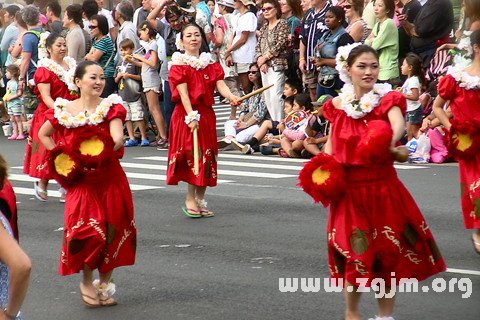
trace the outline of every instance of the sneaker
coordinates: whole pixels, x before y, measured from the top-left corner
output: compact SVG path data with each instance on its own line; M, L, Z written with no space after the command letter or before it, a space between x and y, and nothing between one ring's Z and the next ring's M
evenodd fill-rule
M254 153L254 149L248 144L246 144L245 143L244 148L245 149L241 150L243 154L252 154Z
M157 150L163 150L168 149L169 145L168 139L166 138L162 138L157 141Z
M16 140L22 140L26 139L26 136L23 134L19 134L16 138Z
M301 158L308 159L312 158L313 156L310 152L305 149L303 149L300 154L301 156Z
M218 149L222 149L230 145L232 141L230 139L224 138L218 141Z
M130 140L128 140L124 143L124 147L131 147L138 146L138 144L136 140L128 139Z
M249 146L245 145L244 145L240 143L234 139L233 138L232 143L236 149L240 151L244 154L246 153L249 148Z
M140 146L145 147L143 146L148 146L150 145L150 141L147 139L142 139L140 145Z
M12 134L11 136L6 139L10 140L16 140L18 136L17 134Z

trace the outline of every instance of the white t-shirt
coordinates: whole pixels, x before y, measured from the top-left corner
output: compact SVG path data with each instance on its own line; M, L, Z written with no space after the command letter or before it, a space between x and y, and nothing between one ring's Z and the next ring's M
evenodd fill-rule
M402 93L405 94L412 94L412 89L416 89L415 88L419 90L419 93L421 93L421 87L420 82L417 76L412 76L406 80L402 87ZM413 111L417 109L421 106L421 104L419 100L415 101L408 99L407 100L407 111Z
M108 22L109 29L111 29L115 27L112 15L110 11L104 8L103 8L99 10L99 14L100 14L106 17Z
M247 63L249 64L254 62L255 50L256 44L257 42L256 37L257 21L257 17L251 12L247 12L242 15L234 15L232 18L232 23L233 27L234 37L232 44L234 44L240 39L242 31L246 31L250 32L247 40L245 44L239 48L232 52L233 63Z

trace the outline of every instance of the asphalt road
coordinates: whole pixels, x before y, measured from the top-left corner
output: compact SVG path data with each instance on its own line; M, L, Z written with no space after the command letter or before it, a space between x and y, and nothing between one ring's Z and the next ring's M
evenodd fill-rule
M28 296L22 308L27 319L120 319L342 319L344 306L342 293L306 292L282 293L279 289L279 277L328 277L326 246L326 212L321 206L312 204L311 200L295 186L300 162L258 155L243 156L235 152L222 153L219 166L221 183L207 193L209 205L216 213L215 218L194 220L186 217L181 212L186 186L166 187L164 180L166 151L158 151L154 148L129 148L122 162L132 184L138 232L137 260L135 266L120 268L114 272L119 306L92 310L83 306L78 290L79 275L63 277L56 274L60 248L63 205L57 201L56 185L50 185L51 197L45 204L31 196L32 182L20 172L25 142L11 142L2 137L0 141L0 151L11 164L12 182L18 191L19 223L22 246L33 261L33 271ZM455 164L419 166L401 166L397 173L419 204L435 236L441 251L451 271L439 275L447 282L454 278L469 278L472 284L472 294L464 300L457 286L453 292L404 293L397 296L395 320L418 319L449 319L478 320L480 312L480 256L473 252L469 231L464 230L460 214L457 169ZM365 293L362 302L363 319L375 316L376 304L372 293ZM431 280L420 284L431 285ZM467 274L458 274L458 269Z

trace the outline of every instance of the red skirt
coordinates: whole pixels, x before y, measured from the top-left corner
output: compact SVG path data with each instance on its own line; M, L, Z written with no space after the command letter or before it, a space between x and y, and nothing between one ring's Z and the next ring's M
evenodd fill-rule
M48 180L52 178L49 172L47 160L48 153L46 149L40 141L38 137L38 132L47 119L44 113L49 109L44 103L40 103L35 111L31 124L24 156L23 169L24 173L32 177ZM63 143L63 137L56 133L54 133L52 137L57 144Z
M177 104L172 115L170 128L169 139L170 144L168 152L167 185L177 185L180 180L196 186L207 186L212 187L217 185L217 164L218 150L216 130L216 117L212 107L203 107L201 106L197 109L201 116L199 123L198 136L199 160L199 174L195 175L193 171L194 167L193 144L193 135L189 128L184 121L186 114L184 107L180 104Z
M125 174L118 160L113 160L107 167L88 172L78 183L67 190L64 218L64 229L62 249L59 266L59 274L68 275L82 271L86 263L92 270L97 269L102 273L106 273L117 267L134 264L136 248L136 230L132 197L131 191Z
M464 160L459 160L459 171L461 191L461 203L465 228L470 229L480 229L480 155L477 155L474 159L466 161Z
M346 168L347 188L341 200L331 205L328 226L328 245L330 273L333 278L341 278L353 285L360 285L358 278L368 278L367 286L375 278L382 278L390 285L392 277L391 272L395 272L395 277L398 282L402 278L415 278L420 281L446 269L445 264L437 247L431 232L414 200L400 181L393 166L385 167L356 167Z

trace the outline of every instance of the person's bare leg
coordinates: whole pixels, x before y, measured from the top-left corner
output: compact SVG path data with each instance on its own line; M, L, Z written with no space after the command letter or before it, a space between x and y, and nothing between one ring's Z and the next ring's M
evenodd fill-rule
M316 144L307 143L307 140L304 140L303 144L305 149L306 150L313 155L316 155L320 153L321 151L318 147L318 145Z
M142 141L147 139L146 126L144 121L143 120L139 120L138 122L138 126L140 133Z
M94 306L96 305L100 305L98 294L96 289L93 285L93 272L85 263L83 271L83 277L81 282L80 283L80 290L82 297L83 300L86 304Z
M125 126L127 130L128 135L130 140L135 140L134 132L133 129L133 125L132 121L129 121L129 120L125 122Z
M195 199L197 190L197 186L189 184L188 187L185 203L187 211L189 209L198 211L198 207Z
M357 292L358 287L354 286L353 286L347 282L345 282L344 293L346 307L345 314L345 320L361 320L359 309L359 305L361 296L361 292ZM348 290L346 289L349 288L354 290Z
M100 285L103 289L100 290L99 295L100 303L103 305L115 305L116 303L113 297L112 298L113 292L111 295L108 291L108 286L113 284L110 284L110 280L113 272L113 270L106 273L99 273L99 277Z
M160 139L160 138L164 139L167 138L166 128L166 124L163 116L160 110L160 107L158 95L155 91L151 90L147 92L146 92L145 96L146 95L148 107L151 114L154 120L156 127L157 125L158 134L157 138Z
M388 298L385 297L377 298L378 308L378 316L381 317L388 317L392 316L394 308L395 298L395 296ZM390 293L391 288L389 287L388 286L385 290L386 294L389 295Z

